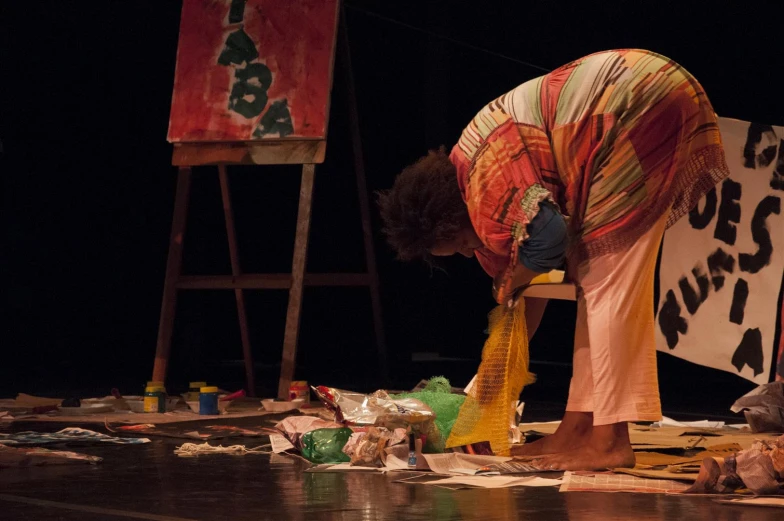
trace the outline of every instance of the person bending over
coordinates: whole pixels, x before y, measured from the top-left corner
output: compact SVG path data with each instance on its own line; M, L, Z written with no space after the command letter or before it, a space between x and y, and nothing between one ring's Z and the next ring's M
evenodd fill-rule
M729 174L714 110L698 81L676 62L650 51L628 49L595 53L523 84L484 106L469 124L448 156L443 149L433 151L401 172L391 189L380 193L378 201L387 239L401 260L453 255L475 256L493 280L493 293L500 304L513 305L516 291L538 274L563 266L578 289L577 314L572 376L566 412L556 433L516 449L515 454L535 456L539 468L582 470L633 466L635 462L626 422L661 420L654 335L653 285L656 259L664 231L695 206L702 196ZM535 333L547 303L542 299L525 299L529 338Z

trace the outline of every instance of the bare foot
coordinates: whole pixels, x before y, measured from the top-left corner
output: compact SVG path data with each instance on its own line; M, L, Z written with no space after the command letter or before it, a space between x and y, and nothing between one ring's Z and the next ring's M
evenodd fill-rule
M548 454L562 453L577 449L588 443L591 435L593 419L592 413L566 411L563 419L555 433L534 442L511 447L511 455L515 457L538 456Z
M576 449L556 454L546 455L535 460L535 465L544 470L600 470L618 468L631 468L635 466L635 457L630 443L627 424L624 422L615 424L594 427L588 443Z

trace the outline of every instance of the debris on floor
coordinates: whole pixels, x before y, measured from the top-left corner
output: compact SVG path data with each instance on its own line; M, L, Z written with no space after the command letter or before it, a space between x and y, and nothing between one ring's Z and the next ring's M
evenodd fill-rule
M225 454L241 456L248 454L267 454L271 451L267 450L269 444L251 448L241 445L233 445L225 447L221 445L216 446L212 446L205 442L204 444L185 443L175 449L174 453L182 457L195 457L206 454Z
M106 443L124 445L149 443L151 441L146 438L125 438L115 437L89 430L74 427L70 427L54 433L47 433L27 431L12 433L0 433L0 445L13 446L35 446L53 444L60 444L77 443L81 444L90 443L96 443L101 444Z
M757 433L764 432L784 432L784 381L779 381L759 386L736 401L731 408L732 412L743 412L753 432Z
M657 427L650 425L629 424L629 432L632 448L636 451L651 451L704 449L709 446L721 444L736 443L745 449L749 447L759 439L775 439L779 433L769 434L752 432L727 426L721 429L686 427ZM520 424L519 428L528 437L539 437L554 433L561 422L546 422L544 423L528 423Z
M234 392L220 391L217 405L219 414L215 415L200 415L198 397L194 400L192 392L175 395L166 395L164 390L157 399L161 401L158 407L145 407L145 399L152 404L153 396L129 395L122 395L116 389L112 389L112 394L104 397L90 398L55 398L41 397L20 393L14 399L0 399L0 421L43 421L77 423L132 422L141 422L158 424L185 421L192 419L217 418L227 416L240 417L244 416L272 414L261 408L258 400L245 397L245 391Z
M565 472L563 482L560 488L560 492L623 492L646 493L678 493L683 492L689 488L688 484L672 480L647 478L615 473L609 472Z
M687 492L698 493L732 493L740 489L749 489L753 494L763 495L784 494L784 434L777 439L770 441L763 440L755 442L750 448L725 457L706 457L702 462L696 482Z
M426 485L449 489L527 487L559 487L560 492L587 491L653 493L728 493L781 494L784 465L784 437L751 431L776 424L772 412L778 405L778 387L763 387L738 401L736 405L744 407L749 425L732 425L711 421L679 421L669 418L653 424L629 424L629 432L638 465L631 469L612 469L601 472L545 472L525 460L495 455L488 441L447 448L450 436L466 400L466 394L455 393L448 380L439 376L420 383L412 392L378 391L366 394L323 386L312 388L323 406L312 406L304 399L294 402L261 401L221 392L226 404L221 415L199 415L192 411L193 393L167 399L164 413L134 413L134 398L114 393L102 399L65 400L20 394L15 400L0 401L0 412L17 420L31 414L38 421L101 421L110 435L72 427L55 433L25 432L0 434L0 465L37 464L98 461L91 456L30 447L58 443L87 442L127 444L146 443L153 437L198 440L176 446L176 456L193 458L215 454L242 455L257 454L306 460L309 473L401 472L405 477L394 482ZM510 444L555 433L559 422L521 424L522 404L511 402L505 409L511 423L505 433ZM211 445L206 442L230 438L248 439L232 445Z
M51 450L38 447L13 447L0 444L0 468L22 467L50 465L85 464L95 464L101 462L103 458L96 456L67 451Z

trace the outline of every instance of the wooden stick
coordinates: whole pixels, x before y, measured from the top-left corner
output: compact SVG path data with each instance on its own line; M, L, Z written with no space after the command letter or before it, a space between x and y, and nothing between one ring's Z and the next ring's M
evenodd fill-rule
M279 399L287 399L291 382L294 376L302 299L312 205L313 187L315 168L315 164L303 164L293 258L292 263L291 283L285 329L278 394Z
M190 193L191 177L191 168L181 166L178 170L177 183L168 256L165 277L161 311L152 380L157 381L165 381L171 345L177 298L177 283L181 273L182 261L182 252L187 219L187 213Z
M218 167L222 198L231 264L232 275L237 276L241 275L241 271L237 245L233 211L231 203L229 184L226 165L222 164ZM254 366L248 328L247 317L243 290L237 287L234 291L236 301L246 377L246 386L249 397L255 396Z
M373 240L368 193L364 166L364 162L355 88L345 13L341 9L340 32L340 50L346 82L346 94L349 106L349 116L353 149L356 180L360 208L366 263L370 281L370 291L374 330L377 344L379 368L382 387L389 383L387 352L384 333L378 275Z

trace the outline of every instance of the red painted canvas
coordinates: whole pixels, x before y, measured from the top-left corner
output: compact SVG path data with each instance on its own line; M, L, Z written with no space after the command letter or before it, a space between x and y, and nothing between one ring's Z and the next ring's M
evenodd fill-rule
M326 133L339 0L184 0L181 21L168 140L172 142L218 142L269 139L325 139Z

